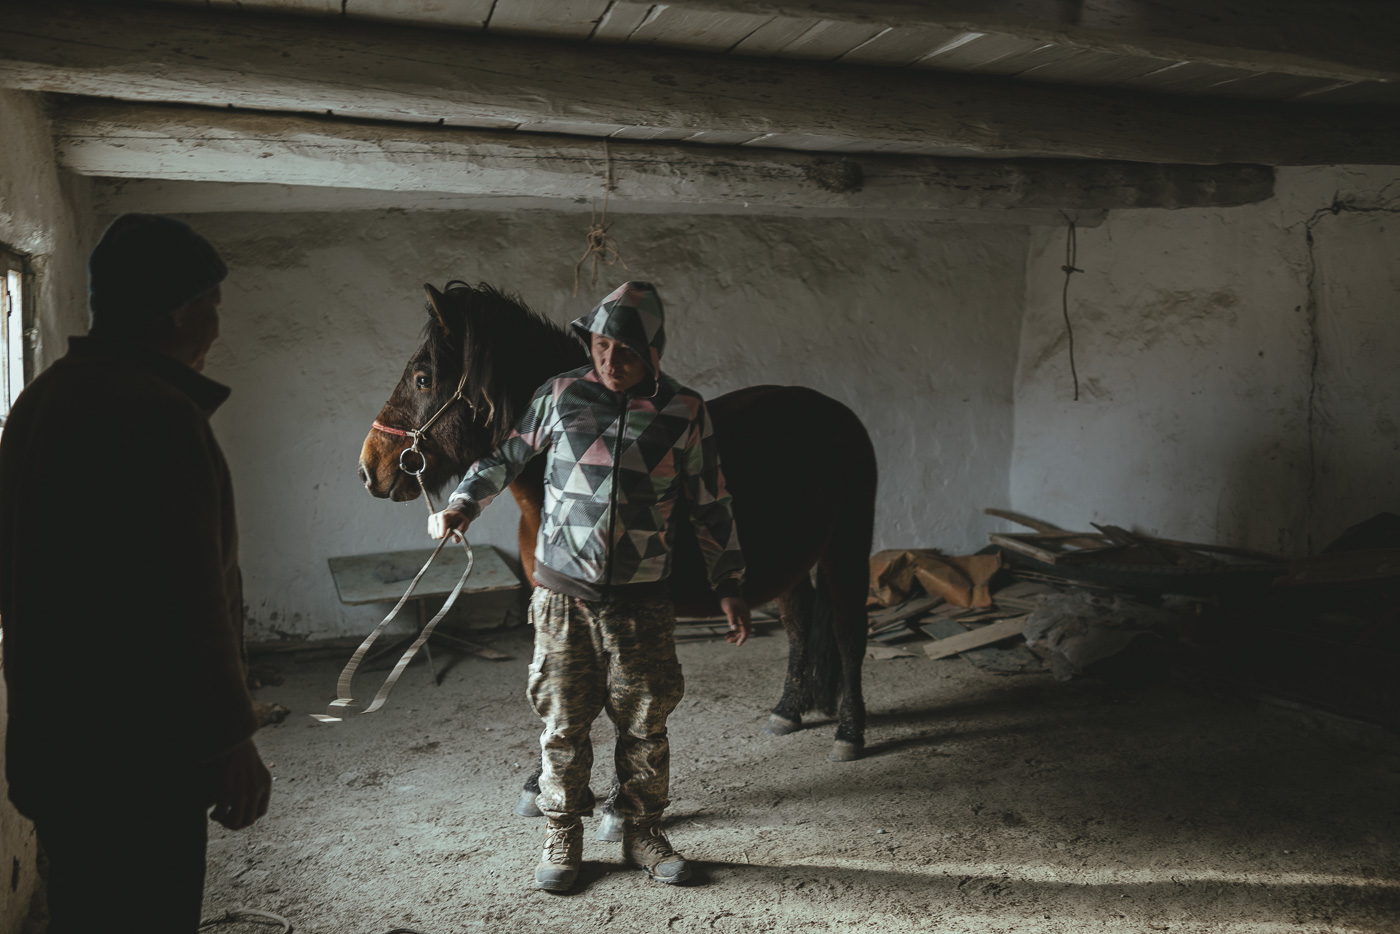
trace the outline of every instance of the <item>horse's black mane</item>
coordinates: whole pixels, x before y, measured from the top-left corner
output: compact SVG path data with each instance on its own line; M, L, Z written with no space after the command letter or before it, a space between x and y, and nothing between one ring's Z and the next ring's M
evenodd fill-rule
M456 279L444 286L441 310L451 329L449 333L439 326L430 303L424 335L432 367L440 380L459 380L464 365L468 376L464 393L487 421L493 447L504 440L536 389L552 376L587 362L586 351L573 334L528 307L520 298L482 282L474 287Z

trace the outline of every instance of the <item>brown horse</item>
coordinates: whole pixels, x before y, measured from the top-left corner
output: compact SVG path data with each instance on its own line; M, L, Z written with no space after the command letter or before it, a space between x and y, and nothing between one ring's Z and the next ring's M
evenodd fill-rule
M790 644L786 685L766 729L780 735L799 729L803 712L814 708L830 713L839 704L833 760L851 760L862 754L865 715L860 676L868 625L866 607L877 473L875 455L865 427L846 406L809 388L758 385L714 398L708 405L748 569L743 593L753 606L775 599ZM423 340L377 420L364 442L358 473L371 494L403 502L419 496L419 484L399 467L408 439L398 432L417 428L446 406L420 443L426 488L439 489L504 440L536 389L557 374L586 364L588 353L573 336L490 286L449 283L442 292L429 285L428 321ZM672 596L679 616L718 616L695 535L678 510L673 522ZM526 575L531 578L544 498L544 458L536 458L510 488L522 512L517 541ZM817 588L809 579L812 567L819 567Z

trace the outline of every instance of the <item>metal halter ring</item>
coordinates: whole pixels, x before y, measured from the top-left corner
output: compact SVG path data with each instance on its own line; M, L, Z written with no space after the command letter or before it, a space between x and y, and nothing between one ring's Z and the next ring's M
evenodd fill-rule
M402 450L399 459L399 469L405 473L415 477L420 477L426 469L426 458L418 448L416 438L415 443L411 446ZM405 462L405 457L410 454L418 456L420 461L419 466L417 470L410 469Z

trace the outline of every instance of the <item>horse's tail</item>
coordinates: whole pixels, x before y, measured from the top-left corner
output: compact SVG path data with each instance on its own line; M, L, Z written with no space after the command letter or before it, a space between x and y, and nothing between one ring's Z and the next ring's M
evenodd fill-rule
M817 571L816 592L804 652L805 663L802 704L803 710L816 710L826 715L834 715L841 686L841 660L835 633L835 619L833 605L825 574L819 567Z

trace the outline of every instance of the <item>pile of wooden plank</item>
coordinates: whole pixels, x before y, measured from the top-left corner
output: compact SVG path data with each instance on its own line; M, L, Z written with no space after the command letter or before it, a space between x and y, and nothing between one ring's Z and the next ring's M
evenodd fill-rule
M939 597L918 596L897 606L873 611L870 615L870 643L866 656L877 659L918 656L936 659L961 655L977 667L1000 673L1018 673L1043 670L1041 659L1027 649L1020 637L1029 613L1035 608L1039 595L1058 592L1056 588L1042 583L1015 579L993 592L993 606L981 608L958 607Z

